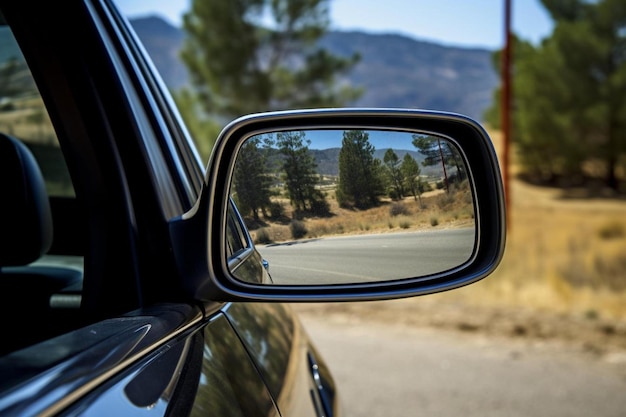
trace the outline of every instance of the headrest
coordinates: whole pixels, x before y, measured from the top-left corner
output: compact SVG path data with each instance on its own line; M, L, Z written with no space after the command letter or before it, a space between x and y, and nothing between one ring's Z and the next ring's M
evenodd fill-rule
M52 220L50 207L43 177L35 158L25 145L13 137L0 133L0 266L16 266L25 265L34 261L49 250L52 241Z

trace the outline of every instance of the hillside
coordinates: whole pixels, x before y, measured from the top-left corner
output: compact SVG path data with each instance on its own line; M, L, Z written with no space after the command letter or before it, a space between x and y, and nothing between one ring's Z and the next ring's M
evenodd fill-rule
M322 45L337 55L349 55L359 51L362 60L355 68L350 77L351 83L365 87L365 93L358 102L357 105L380 107L405 107L458 112L480 120L484 110L491 105L493 90L498 86L498 78L492 66L491 51L480 49L470 49L446 46L428 42L419 41L405 36L390 34L371 34L360 32L331 32L322 40Z
M385 107L418 108L456 112L464 114L481 121L484 110L491 105L493 91L498 84L498 77L492 66L491 55L493 51L440 45L435 43L422 41L399 35L333 31L329 33L321 40L321 44L337 55L349 56L356 52L360 53L362 59L347 78L352 85L364 87L365 94L352 105L366 107ZM170 89L178 89L188 83L188 75L183 64L178 58L185 36L182 30L171 25L159 17L153 16L131 20L132 24Z

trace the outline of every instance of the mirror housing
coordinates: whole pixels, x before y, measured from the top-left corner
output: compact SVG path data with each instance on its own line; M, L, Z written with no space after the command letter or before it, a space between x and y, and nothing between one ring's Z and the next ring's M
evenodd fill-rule
M407 109L343 109L319 109L261 113L238 118L223 129L216 142L207 169L205 186L197 203L192 210L181 217L170 222L174 253L181 279L181 284L188 295L200 301L271 301L290 302L382 300L428 294L452 289L473 283L489 275L498 265L503 255L506 235L504 199L501 175L494 147L487 133L476 121L457 114ZM438 273L387 280L348 283L283 285L246 282L233 275L229 266L226 239L228 210L232 199L230 186L236 159L245 141L254 136L278 132L321 129L393 131L432 135L449 139L464 158L468 179L473 195L475 222L475 242L473 252L467 261L458 266Z

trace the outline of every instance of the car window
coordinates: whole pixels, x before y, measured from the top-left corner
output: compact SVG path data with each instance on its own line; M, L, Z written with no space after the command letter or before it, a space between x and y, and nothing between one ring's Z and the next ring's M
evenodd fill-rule
M130 25L124 24L125 17L112 10L125 42L124 46L130 54L126 58L133 59L131 66L143 76L141 89L134 86L128 90L137 89L138 93L149 105L153 109L152 118L146 125L154 125L145 133L149 137L154 137L155 141L148 138L145 142L150 161L154 166L155 175L168 171L172 173L166 180L162 181L161 189L166 195L174 188L185 209L189 209L195 202L203 182L204 170L201 159L190 135L180 115L171 95L138 38ZM175 208L173 215L179 214ZM158 143L159 149L153 147ZM163 200L172 200L172 198L167 198Z
M0 325L6 333L12 336L0 346L0 356L61 334L74 328L81 320L79 312L82 300L84 260L84 220L64 155L48 112L25 58L11 30L0 13L0 153L1 190L0 261ZM25 332L30 317L37 317L37 331ZM29 315L15 313L24 309L27 304Z
M15 137L24 143L34 155L43 174L47 191L50 196L74 197L74 191L67 167L60 148L58 140L44 104L24 57L11 30L4 22L4 18L0 17L0 87L0 132Z
M249 247L245 232L240 219L234 211L233 205L230 205L228 213L227 235L228 255L230 257Z

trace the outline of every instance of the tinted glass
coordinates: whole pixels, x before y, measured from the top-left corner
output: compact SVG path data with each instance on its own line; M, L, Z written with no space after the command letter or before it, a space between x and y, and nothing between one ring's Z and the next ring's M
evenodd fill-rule
M0 132L13 136L24 142L30 149L36 158L44 176L48 193L52 196L73 196L74 192L67 168L56 135L44 104L29 69L17 43L9 27L4 23L0 28Z

